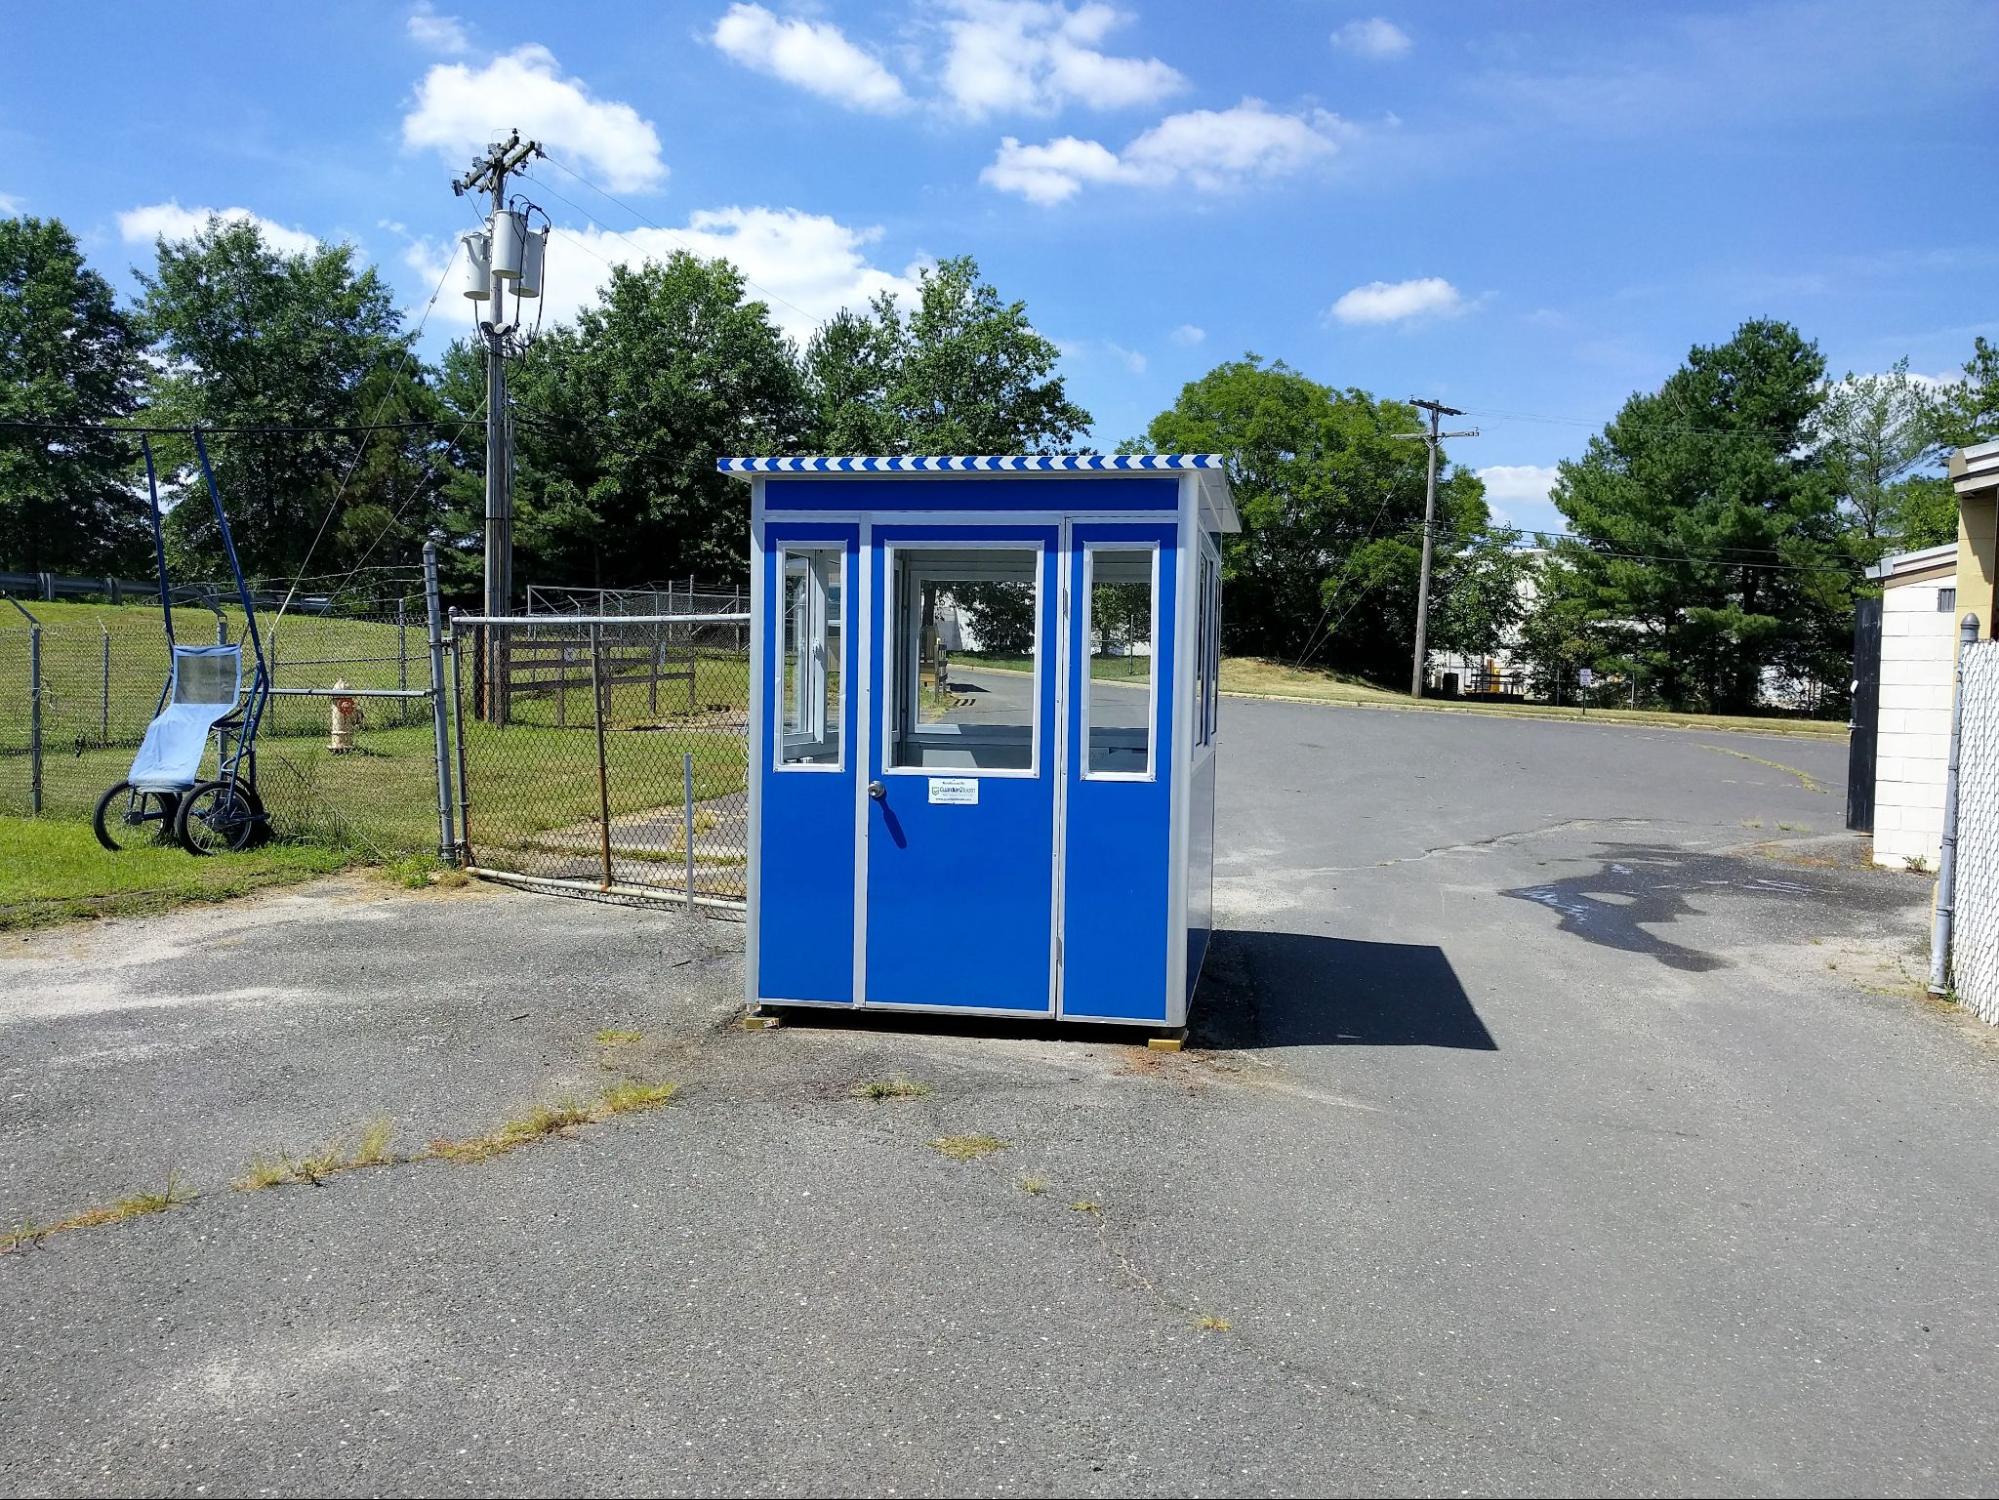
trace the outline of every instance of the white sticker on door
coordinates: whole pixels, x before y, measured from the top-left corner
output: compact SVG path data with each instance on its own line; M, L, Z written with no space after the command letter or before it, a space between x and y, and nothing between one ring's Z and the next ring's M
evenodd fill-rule
M962 778L928 778L928 802L933 805L978 805L978 779L966 777Z

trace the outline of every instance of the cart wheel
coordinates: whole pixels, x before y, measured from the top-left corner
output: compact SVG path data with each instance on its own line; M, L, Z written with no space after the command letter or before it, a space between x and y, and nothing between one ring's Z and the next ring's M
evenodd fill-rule
M135 790L128 781L121 781L108 789L98 800L92 819L95 836L104 848L116 852L141 842L166 843L175 839L176 815L180 800L179 794L171 792L143 792Z
M198 784L181 800L174 823L175 838L189 853L203 856L220 852L240 852L252 846L265 822L265 811L254 790L240 781L210 780Z

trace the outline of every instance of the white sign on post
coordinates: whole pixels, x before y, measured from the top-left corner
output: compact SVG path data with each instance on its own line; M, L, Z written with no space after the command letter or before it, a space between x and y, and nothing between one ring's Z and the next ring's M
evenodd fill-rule
M928 802L933 805L977 805L979 800L978 793L978 782L977 778L964 777L960 778L928 778Z
M1593 687L1594 677L1593 669L1585 667L1578 671L1579 685L1584 688Z

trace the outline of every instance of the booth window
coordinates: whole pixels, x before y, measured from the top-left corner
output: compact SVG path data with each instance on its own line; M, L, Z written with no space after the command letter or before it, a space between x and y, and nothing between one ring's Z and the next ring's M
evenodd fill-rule
M1091 779L1149 779L1153 773L1153 738L1156 659L1153 653L1156 626L1154 546L1088 546L1085 550L1085 615L1083 631L1087 661L1082 689L1085 754L1084 776Z
M1018 547L910 546L893 550L893 624L889 642L891 689L885 737L890 768L1029 774L1035 772L1041 650L1040 549Z
M840 547L785 548L780 555L782 602L778 692L779 766L837 770L842 764L844 555Z

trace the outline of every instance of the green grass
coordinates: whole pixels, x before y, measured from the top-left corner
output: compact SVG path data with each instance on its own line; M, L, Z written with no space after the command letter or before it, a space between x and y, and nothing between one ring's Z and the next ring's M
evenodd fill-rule
M878 1100L926 1097L932 1092L931 1085L898 1076L892 1079L867 1081L856 1085L850 1092L853 1097Z
M361 700L365 719L353 754L326 753L328 703L321 698L274 698L259 737L259 786L281 833L347 847L381 859L436 847L433 740L428 705L420 700ZM44 814L85 820L102 789L123 778L159 699L168 659L158 611L144 606L29 602L43 629ZM693 719L685 682L660 682L655 713L650 685L626 680L611 686L606 746L613 816L680 804L683 750L693 755L697 801L742 791L745 777L739 724L747 697L747 665L741 654L703 648L697 655ZM565 694L549 691L516 693L513 725L499 730L467 717L465 751L473 783L473 836L504 847L598 814L596 745L587 672L579 666ZM413 605L404 630L391 623L290 614L268 635L267 646L279 686L426 687L430 672L420 607ZM28 812L28 628L10 606L0 611L0 811ZM184 643L215 641L215 616L206 610L177 609L174 629ZM232 639L241 635L240 611L225 611ZM107 681L103 647L108 637L112 649Z
M197 858L176 847L148 846L115 853L100 848L85 821L23 818L0 814L0 930L33 927L80 917L154 914L186 903L227 899L261 888L294 882L343 867L351 857L337 848L276 843L244 854Z
M1094 680L1131 681L1143 683L1149 679L1152 659L1143 655L1099 656L1092 657L1091 675ZM1033 670L1033 658L980 652L955 652L949 657L953 667L978 668L1026 673Z
M1259 658L1224 658L1219 683L1225 693L1381 707L1548 719L1749 732L1844 739L1848 731L1844 721L1806 719L1776 715L1715 715L1647 709L1590 708L1516 703L1494 703L1428 698L1420 700L1340 674L1314 669L1300 669Z
M987 1134L965 1134L934 1138L927 1144L953 1161L970 1162L1005 1150L1010 1143Z

